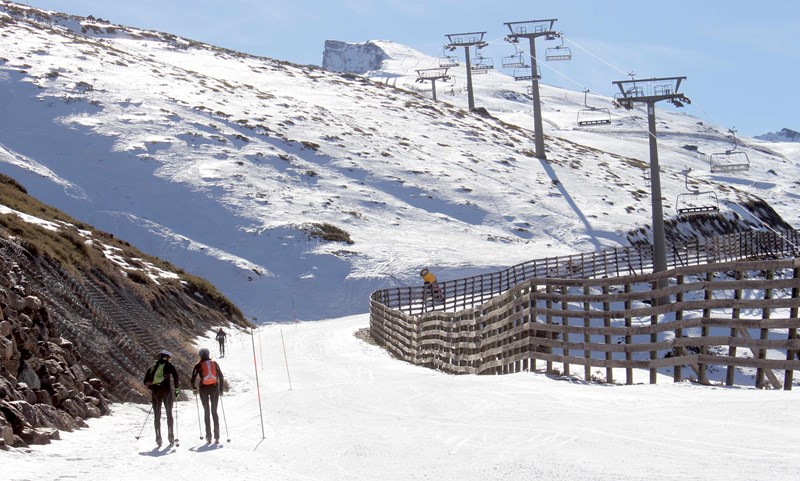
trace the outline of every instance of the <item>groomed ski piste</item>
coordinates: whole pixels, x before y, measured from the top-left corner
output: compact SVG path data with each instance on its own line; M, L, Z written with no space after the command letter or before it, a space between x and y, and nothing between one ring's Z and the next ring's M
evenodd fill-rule
M156 449L151 416L138 439L149 405L113 404L111 416L88 420L89 428L62 434L53 444L0 452L4 480L190 480L205 479L266 480L627 480L794 479L800 470L800 390L779 391L701 386L690 382L673 384L671 377L660 377L656 385L649 384L644 370L633 386L587 383L575 378L553 378L539 372L494 376L453 376L393 359L386 351L355 336L369 326L368 314L332 320L266 325L250 333L230 332L226 357L219 358L212 331L197 346L209 348L231 385L220 406L221 444L215 447L200 439L197 404L191 392L177 405L179 446ZM178 366L184 389L191 366Z

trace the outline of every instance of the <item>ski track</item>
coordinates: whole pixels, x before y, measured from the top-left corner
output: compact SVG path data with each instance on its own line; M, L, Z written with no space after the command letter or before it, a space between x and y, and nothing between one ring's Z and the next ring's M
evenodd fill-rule
M64 434L51 445L1 453L5 480L37 479L128 480L156 479L195 480L198 472L209 478L305 480L432 479L639 480L644 472L649 479L711 479L705 473L716 479L749 480L767 476L789 479L800 470L800 454L764 442L779 439L784 447L800 445L800 436L794 428L798 417L790 410L800 399L798 392L711 388L666 381L658 385L606 386L576 382L560 382L536 372L499 376L450 376L394 359L381 349L358 340L353 333L369 324L366 314L337 320L263 326L254 335L230 333L227 356L218 360L233 389L223 397L220 412L221 440L232 439L215 448L200 441L196 402L192 397L178 403L178 437L182 446L154 451L152 416L136 441L149 405L113 404L113 416L89 420L90 428ZM255 373L258 377L264 421L264 436L262 440ZM210 335L197 343L217 351ZM188 367L178 366L184 384ZM779 454L780 463L762 462ZM282 348L281 333L286 343L286 359ZM289 390L287 361L293 386Z

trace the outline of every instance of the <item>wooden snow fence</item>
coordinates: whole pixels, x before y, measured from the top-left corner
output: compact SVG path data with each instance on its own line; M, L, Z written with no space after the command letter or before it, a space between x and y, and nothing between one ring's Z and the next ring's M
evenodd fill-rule
M573 369L582 369L584 379L615 383L624 376L626 384L632 384L634 369L648 370L651 384L656 382L657 373L671 373L675 382L690 378L708 384L709 374L730 386L754 376L756 387L792 389L793 371L800 369L800 340L797 335L800 300L800 259L707 261L748 253L742 257L779 256L793 253L795 231L786 234L726 236L694 247L674 251L696 260L695 265L682 265L657 274L651 272L594 278L532 276L545 266L562 273L566 265L578 265L572 255L572 264L557 260L534 261L497 273L440 283L447 299L440 305L434 305L423 287L378 290L371 295L370 327L373 338L400 359L454 374L503 374L544 368L548 373L570 375ZM613 257L601 253L582 257L594 267ZM580 266L577 271L586 272L593 267Z

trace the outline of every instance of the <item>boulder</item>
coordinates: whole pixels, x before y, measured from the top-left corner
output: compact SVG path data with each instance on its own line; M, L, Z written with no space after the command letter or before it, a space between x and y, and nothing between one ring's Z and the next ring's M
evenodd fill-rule
M0 401L0 412L11 426L16 434L22 431L23 428L30 427L24 416L14 405L7 401ZM23 401L14 401L17 402L25 402Z
M11 335L12 330L12 326L10 322L6 320L2 320L1 322L0 320L0 337L6 337Z
M51 443L50 438L47 434L42 432L37 429L26 427L19 433L19 437L23 440L22 441L28 445L42 445Z
M42 302L37 296L29 295L23 298L22 303L21 309L30 312L38 311L37 310L42 307Z
M52 399L50 393L44 390L35 390L36 400L35 404L41 404L52 405Z
M12 426L0 415L0 440L7 446L14 446L14 434Z
M67 430L71 425L65 422L60 410L52 406L43 404L38 404L33 406L33 408L36 412L37 423L33 427L45 427L55 429Z
M86 404L81 401L77 398L70 399L65 399L59 407L68 412L72 417L76 418L76 423L78 418L85 418L87 414Z
M5 360L11 360L14 353L14 345L13 340L5 338L4 336L0 336L0 361Z

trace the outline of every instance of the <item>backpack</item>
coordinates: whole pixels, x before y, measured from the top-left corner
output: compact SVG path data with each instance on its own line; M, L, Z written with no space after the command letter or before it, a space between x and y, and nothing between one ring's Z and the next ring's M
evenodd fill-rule
M200 363L201 379L201 385L213 385L217 383L217 367L215 362L210 360L205 360Z
M153 379L151 384L155 385L159 385L165 380L164 371L164 367L166 363L156 363L153 367Z

